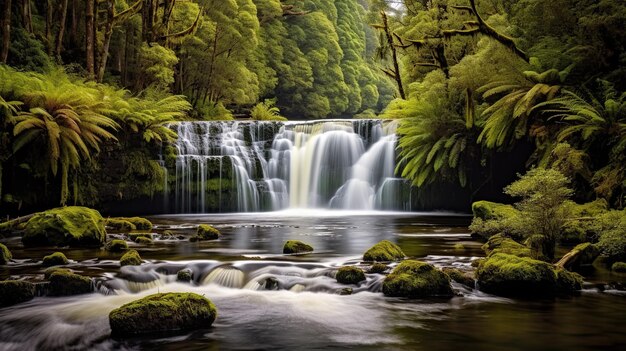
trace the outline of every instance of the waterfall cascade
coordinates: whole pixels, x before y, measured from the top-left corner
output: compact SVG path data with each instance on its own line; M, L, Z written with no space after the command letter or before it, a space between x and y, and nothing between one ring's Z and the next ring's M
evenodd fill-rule
M178 133L176 167L175 180L166 195L166 202L172 205L170 211L181 213L206 212L250 212L278 210L289 208L331 208L357 210L410 210L410 188L404 179L395 177L396 122L377 120L327 120L323 121L291 122L258 121L252 122L224 121L206 122L183 122L172 126Z

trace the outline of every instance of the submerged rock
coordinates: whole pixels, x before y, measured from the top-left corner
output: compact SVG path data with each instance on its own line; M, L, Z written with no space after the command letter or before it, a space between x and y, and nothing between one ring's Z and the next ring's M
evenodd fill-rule
M110 312L109 321L113 336L131 336L135 335L185 331L208 328L212 325L217 315L217 311L213 303L206 298L194 293L164 293L151 295L124 305Z
M306 253L314 251L313 247L301 241L295 240L288 240L284 245L283 249L283 253L286 254L291 254Z
M458 283L464 285L473 289L475 286L475 281L473 277L468 274L463 272L455 268L447 267L442 269L443 272L449 276L449 278Z
M424 262L413 260L408 260L400 263L385 279L383 283L383 293L387 296L397 297L418 298L437 296L451 297L453 293L450 283L449 277L443 272L439 270L432 265Z
M68 260L66 256L61 252L56 252L52 254L44 257L42 263L42 265L47 267L54 266L64 265L68 264Z
M127 220L115 218L109 218L108 220L107 218L105 225L115 231L123 232L128 231L136 230L137 229L135 225L129 221Z
M341 289L339 293L341 294L339 295L352 295L353 293L353 289L351 288L344 288L342 289Z
M387 240L383 240L376 244L364 253L363 260L366 261L391 261L400 260L404 258L405 256L404 252L395 244Z
M204 224L198 225L195 241L218 240L221 234L219 230L210 225Z
M339 268L336 275L336 279L339 283L346 284L357 284L362 281L366 280L365 274L364 274L363 270L357 267L353 266L347 266Z
M8 248L3 244L0 244L0 265L4 265L8 263L12 258L12 254Z
M65 296L83 294L89 293L93 291L93 286L90 278L76 274L68 270L59 269L52 272L49 277L48 294L51 296Z
M503 253L497 253L492 255L479 266L476 272L479 290L503 296L518 296L522 297L543 296L552 296L559 293L568 294L580 289L583 280L578 274L559 269L549 263L526 257L520 257Z
M26 224L25 231L22 241L26 247L51 246L92 247L99 247L103 245L106 239L106 232L104 226L104 220L98 211L84 207L74 206L58 208L35 214Z
M140 256L138 252L136 250L132 249L128 251L121 257L120 262L121 267L122 266L133 265L141 265L142 261Z
M385 264L376 262L370 268L368 272L369 273L376 273L380 274L385 272L386 271L388 267Z
M0 307L4 307L9 306L28 301L34 298L35 294L35 285L29 282L13 280L8 280L6 281L0 281Z
M177 272L177 280L181 282L189 282L191 281L193 277L193 273L191 269L187 268L186 268Z
M128 244L123 240L118 239L114 239L107 243L105 249L110 252L122 252L128 250Z

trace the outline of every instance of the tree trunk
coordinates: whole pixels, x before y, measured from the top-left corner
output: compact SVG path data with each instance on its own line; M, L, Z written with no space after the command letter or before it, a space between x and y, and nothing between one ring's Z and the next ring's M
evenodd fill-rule
M70 36L70 41L73 45L74 46L78 46L78 29L79 25L78 12L78 0L72 0L72 8Z
M46 0L46 17L45 28L46 46L48 55L52 57L53 49L53 36L52 31L53 21L54 7L51 0Z
M107 0L106 4L107 8L107 21L105 26L104 39L103 45L100 51L100 61L98 66L98 70L97 81L101 82L103 79L107 63L109 51L110 43L113 31L113 26L115 14L114 3L116 2L113 0Z
M3 6L2 29L2 49L0 52L0 62L7 63L10 44L11 19L11 0L4 0Z
M61 55L63 39L64 34L66 26L67 13L68 5L68 0L62 0L60 9L61 13L61 17L59 25L59 29L56 40L56 47L55 51L59 64L61 61Z
M392 54L393 67L395 75L395 80L397 84L399 93L402 99L406 99L399 68L399 65L397 55L397 51L395 46L393 37L388 25L388 21L386 13L383 11L381 11L381 17L382 17L385 34Z
M154 17L155 7L154 0L144 0L142 8L142 38L144 42L149 43L154 42L154 35L153 31L154 27Z
M85 19L86 17L85 30L86 52L86 66L88 74L88 79L93 80L95 77L95 57L94 53L95 45L95 21L94 17L95 7L95 0L86 0Z

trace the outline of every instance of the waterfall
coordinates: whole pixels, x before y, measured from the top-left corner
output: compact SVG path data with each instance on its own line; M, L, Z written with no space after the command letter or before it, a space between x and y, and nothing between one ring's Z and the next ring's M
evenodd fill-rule
M289 208L330 208L360 210L406 210L410 208L410 199L405 194L411 189L403 179L395 177L396 121L368 120L325 120L300 122L247 121L182 122L171 126L178 132L176 170L168 175L172 185L165 196L172 212L184 213L273 211Z

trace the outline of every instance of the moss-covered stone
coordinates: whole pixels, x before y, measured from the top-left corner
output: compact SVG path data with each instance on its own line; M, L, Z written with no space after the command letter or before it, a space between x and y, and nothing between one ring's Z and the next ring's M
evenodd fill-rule
M341 294L339 295L352 295L353 293L353 289L351 288L344 288L342 289L341 289L339 293Z
M339 283L346 284L357 284L362 281L366 280L365 274L364 274L363 270L357 267L353 266L340 267L336 274L336 279Z
M376 273L380 274L385 272L387 270L388 266L382 263L376 262L369 268L368 273Z
M611 266L611 270L615 272L622 273L626 273L626 262L616 262Z
M64 265L68 264L68 260L66 256L61 252L56 252L52 254L44 257L42 263L42 265L47 267L54 266Z
M35 285L29 282L13 280L8 280L6 281L0 281L0 307L4 307L9 306L28 301L34 298L35 294Z
M190 282L193 278L193 273L191 269L187 268L185 269L183 269L177 272L177 280L183 282Z
M487 201L477 201L472 204L472 210L474 218L479 218L483 220L483 221L495 219L502 219L510 216L514 216L518 214L518 212L513 206Z
M71 269L55 266L48 268L44 271L44 278L49 281L51 274L57 271L61 271L67 273L73 273L73 271Z
M214 240L219 239L219 238L221 234L219 230L210 225L204 224L202 224L198 226L197 231L197 236L199 240Z
M477 270L478 286L480 290L502 296L517 296L521 297L550 296L560 293L570 293L581 288L579 276L564 270L556 270L554 266L545 262L526 257L520 257L503 253L498 253L490 256Z
M110 228L114 231L121 232L126 232L130 231L135 230L137 229L135 225L129 221L122 219L114 218L110 218L106 220L106 224L105 225Z
M473 289L475 286L475 281L472 276L468 273L463 272L458 269L449 267L446 267L441 270L446 274L447 274L450 279L460 284L464 285Z
M103 245L106 239L106 233L104 225L104 220L98 211L84 207L72 206L67 207L58 208L35 214L26 224L25 231L22 241L26 247L47 246L95 247L99 247Z
M153 233L128 233L127 236L131 241L135 241L136 242L138 238L142 237L144 238L153 239Z
M501 234L497 234L489 238L487 242L482 247L482 248L488 256L499 253L504 253L521 257L532 257L532 252L530 248L519 243L510 238L505 236Z
M386 296L414 298L421 298L435 296L451 297L453 293L450 285L450 281L447 275L430 264L424 262L413 260L408 260L400 263L385 279L383 283L383 292Z
M128 250L128 245L125 240L115 239L107 243L105 249L110 252L122 252Z
M153 240L147 237L141 236L137 237L134 240L136 243L144 245L148 245L152 243L153 241Z
M404 258L405 256L404 252L395 244L387 240L383 240L376 244L366 251L363 257L363 261L391 261L400 260Z
M8 248L3 244L0 244L0 265L4 265L8 263L12 258L12 254Z
M113 336L123 337L143 334L166 333L185 331L208 328L212 325L217 315L217 311L213 303L206 298L194 293L165 293L151 295L124 305L110 312L109 321Z
M138 252L135 250L130 249L132 250L127 251L121 258L120 260L120 264L121 266L134 265L141 265L142 261L140 256Z
M119 220L128 222L135 226L136 230L152 230L153 225L152 224L148 219L140 217L118 217L113 219L118 220Z
M314 251L313 247L301 241L295 240L289 240L285 242L283 249L283 253L286 254L293 254L306 253Z
M68 270L54 270L49 277L48 294L51 296L65 296L83 294L89 293L93 291L93 285L90 278L76 274Z

